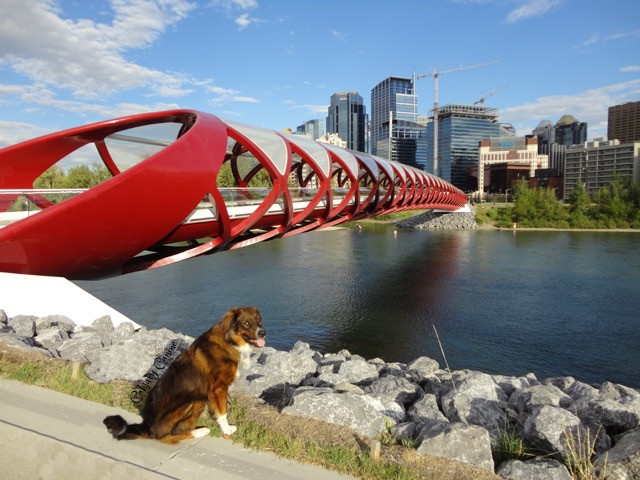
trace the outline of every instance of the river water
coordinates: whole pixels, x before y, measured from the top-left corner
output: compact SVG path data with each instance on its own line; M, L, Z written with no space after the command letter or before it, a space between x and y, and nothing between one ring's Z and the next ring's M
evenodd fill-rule
M260 307L268 334L267 345L287 351L299 340L324 353L344 349L367 358L379 357L388 362L408 362L424 354L453 369L470 369L499 374L522 375L532 371L540 379L568 374L588 383L616 382L640 389L640 233L505 231L432 231L401 229L385 224L362 224L362 230L342 229L306 233L147 271L99 281L79 281L75 283L135 321L153 329L164 327L196 337L211 326L231 306L254 305Z

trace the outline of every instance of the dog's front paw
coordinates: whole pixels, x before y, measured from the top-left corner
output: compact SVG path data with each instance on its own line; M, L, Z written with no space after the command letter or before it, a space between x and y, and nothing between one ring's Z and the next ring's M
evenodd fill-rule
M229 425L226 414L224 414L217 418L217 422L223 434L223 435L227 436L231 435L236 432L237 428L236 426Z

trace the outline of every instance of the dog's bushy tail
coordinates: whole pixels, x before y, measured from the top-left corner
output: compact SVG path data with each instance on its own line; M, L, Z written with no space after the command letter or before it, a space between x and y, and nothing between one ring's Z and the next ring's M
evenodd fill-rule
M143 424L128 424L122 416L118 415L106 417L103 421L108 431L112 434L115 439L120 440L143 438L150 438L150 434L148 428Z

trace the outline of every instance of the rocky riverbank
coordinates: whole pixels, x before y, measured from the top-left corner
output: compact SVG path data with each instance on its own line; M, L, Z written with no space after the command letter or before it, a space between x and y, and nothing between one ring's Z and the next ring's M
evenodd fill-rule
M435 212L430 210L423 213L397 221L396 225L402 228L435 229L445 229L449 230L454 229L477 229L478 227L474 214L470 212Z
M448 372L434 359L421 357L408 364L388 363L380 359L366 359L345 350L335 353L320 353L299 341L290 351L280 351L267 347L256 351L249 370L243 373L234 387L250 394L260 401L277 407L283 415L301 415L344 426L363 436L374 438L387 430L397 438L410 440L419 455L437 456L477 465L509 479L540 478L571 479L566 465L573 456L571 445L593 446L595 465L606 466L607 479L640 478L640 391L608 381L594 387L570 377L538 379L532 374L516 377L465 370ZM0 342L35 351L51 357L82 362L89 377L101 384L121 378L134 383L130 399L139 403L171 362L192 342L193 338L163 329L158 330L134 329L133 324L123 323L114 328L109 316L99 318L89 326L78 326L69 318L58 315L42 317L19 315L10 318L0 309ZM510 429L547 456L526 461L511 460L496 466L492 452L499 434Z

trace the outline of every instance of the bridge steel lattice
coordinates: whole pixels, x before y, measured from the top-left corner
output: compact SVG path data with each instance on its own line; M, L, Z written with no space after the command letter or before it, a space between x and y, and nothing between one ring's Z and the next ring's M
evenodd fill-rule
M442 179L410 166L292 135L220 119L214 115L192 110L174 110L129 116L65 130L0 149L0 272L61 276L73 279L91 279L149 269L197 256L240 247L376 215L413 209L438 209L454 211L466 206L466 194ZM64 166L66 162L89 162L89 158L108 169L107 179L89 189L34 189L34 181L54 165ZM262 185L255 184L262 175Z

